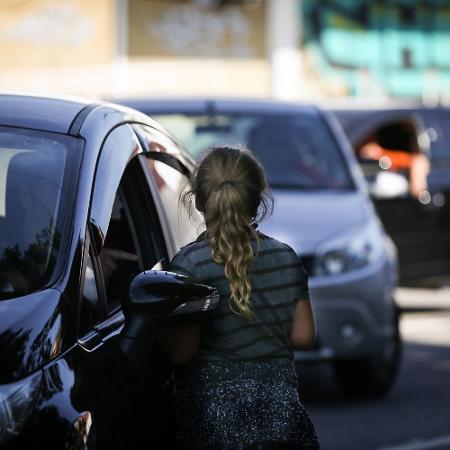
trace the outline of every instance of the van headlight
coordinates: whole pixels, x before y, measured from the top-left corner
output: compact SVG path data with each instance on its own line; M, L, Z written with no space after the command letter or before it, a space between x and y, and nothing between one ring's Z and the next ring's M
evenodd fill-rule
M316 253L313 270L315 275L321 275L326 276L342 274L348 272L361 268L378 259L382 254L384 250L384 243L383 232L379 223L373 221L362 227L349 229L346 233L328 241L319 246Z
M20 433L28 420L33 410L37 394L38 393L42 377L42 372L40 371L31 376L18 382L2 385L0 385L0 446L1 446Z

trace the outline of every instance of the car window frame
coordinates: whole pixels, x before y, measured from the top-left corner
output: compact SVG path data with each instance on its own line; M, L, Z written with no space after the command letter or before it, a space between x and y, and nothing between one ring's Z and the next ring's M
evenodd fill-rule
M136 133L144 152L142 157L164 163L181 174L188 182L192 175L195 165L195 161L184 153L178 142L170 135L147 124L135 123L132 128ZM166 209L155 179L146 162L143 158L142 162L153 197L157 199L157 209L160 221L164 223L164 228L163 233L165 233L170 244L170 248L168 252L168 258L172 258L179 249L175 240L176 233L167 215ZM161 147L166 148L166 151L157 151L151 150L150 145L155 143ZM167 228L171 230L170 234L165 231Z
M76 333L77 342L85 351L92 352L102 345L104 341L121 330L124 320L120 305L113 310L108 312L105 283L101 262L99 255L101 250L102 240L102 229L98 226L103 222L96 218L105 210L102 206L97 212L95 204L101 204L105 197L110 200L111 210L124 173L133 158L142 150L134 132L126 123L122 123L109 130L103 140L101 148L97 158L96 166L90 198L85 240L83 248L82 268L78 293ZM88 257L91 256L99 299L99 321L90 325L88 329L80 332L80 325L82 310L83 294ZM108 162L101 158L105 153L105 147L112 132L120 128L128 129L129 135L136 143L138 147L130 151L119 162L112 157ZM102 184L98 176L102 164L110 165L111 161L119 166L117 170L121 176L116 177L117 182L107 194L104 189L96 190L97 186ZM108 214L107 225L109 224L112 214ZM96 195L100 196L100 200L95 201ZM105 237L107 231L106 226Z
M77 341L78 341L91 332L94 327L105 319L106 315L106 296L103 277L101 275L101 268L99 265L99 259L94 249L92 236L93 232L90 226L88 226L85 240L83 248L82 269L81 274L79 291L78 292L76 334ZM83 312L84 290L88 258L91 258L95 281L97 290L99 311L99 319L97 322L90 324L87 330L80 331L81 319L81 315Z
M111 213L107 214L108 218L99 216L103 213L111 210L116 194L120 191L132 237L139 259L140 266L138 270L151 269L149 259L153 256L159 259L157 263L171 255L170 232L167 237L162 230L168 227L166 219L162 218L158 207L159 195L149 179L145 159L147 155L141 144L137 134L132 127L132 123L124 122L109 130L103 141L102 146L97 158L97 165L91 194L88 221L91 238L91 244L94 249L94 257L98 266L98 275L100 279L100 287L103 306L102 322L107 320L121 311L121 305L108 311L108 304L102 267L99 255L103 245L111 218ZM113 158L105 158L105 148L108 153L108 139L113 131L121 128L126 130L130 138L136 144L136 148L131 149L118 161ZM111 159L117 173L114 185L109 186L110 192L106 192L102 189L96 187L102 185L102 181L98 177L98 173L102 171L102 165L111 165ZM129 167L133 176L124 177L125 172ZM133 208L132 203L140 208L134 207L136 212L131 211ZM104 202L108 203L105 210ZM105 168L111 170L110 166ZM135 165L130 168L131 164Z
M112 208L117 191L126 168L134 156L142 152L142 148L135 134L128 123L122 123L109 130L104 139L97 159L97 163L93 183L93 187L90 200L89 216L88 220L94 231L94 248L97 254L101 251L109 226ZM128 134L134 141L137 146L130 150L126 153L122 152L116 152L116 156L121 156L121 159L112 157L108 139L111 139L112 134L122 130L128 130ZM113 180L106 177L113 172L117 172L121 176L115 175ZM110 183L109 192L105 186L105 182ZM101 180L100 181L100 177L105 177ZM106 166L104 171L103 165Z
M163 225L158 209L158 202L159 200L157 192L155 197L154 187L149 181L147 172L146 161L147 157L144 152L136 156L135 161L130 161L130 164L135 162L137 167L139 164L139 172L134 174L134 182L130 186L127 182L124 188L125 199L136 233L137 244L141 250L142 263L145 269L153 268L154 264L149 258L154 255L158 262L168 257L168 240L164 234ZM164 221L164 228L168 225ZM131 212L135 210L139 213ZM153 232L148 232L150 228Z

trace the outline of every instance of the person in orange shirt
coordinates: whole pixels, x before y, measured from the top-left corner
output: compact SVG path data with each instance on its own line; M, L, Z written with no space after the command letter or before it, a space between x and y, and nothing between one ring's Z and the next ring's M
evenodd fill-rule
M427 190L427 179L430 169L430 164L427 155L422 152L408 152L404 150L396 149L386 149L377 142L373 140L370 140L358 149L358 158L365 159L378 160L380 165L383 169L398 172L405 171L408 173L409 191L414 198L418 197L420 193Z

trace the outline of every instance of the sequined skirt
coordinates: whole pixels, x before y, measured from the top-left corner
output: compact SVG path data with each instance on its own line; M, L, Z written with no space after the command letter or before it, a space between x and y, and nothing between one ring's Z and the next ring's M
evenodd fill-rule
M297 388L297 377L292 362L285 360L263 361L220 361L195 362L176 370L173 397L176 431L176 448L185 449L243 450L296 449L319 449L318 439L311 419L299 399Z

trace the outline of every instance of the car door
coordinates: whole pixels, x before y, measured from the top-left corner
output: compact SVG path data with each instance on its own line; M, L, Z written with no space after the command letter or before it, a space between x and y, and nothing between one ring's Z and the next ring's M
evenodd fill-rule
M86 402L94 417L99 448L143 448L155 445L159 448L164 448L168 421L163 399L163 386L167 376L167 371L156 347L150 352L149 359L143 367L137 369L131 366L115 344L115 337L122 329L124 322L121 301L126 281L136 273L152 267L167 256L168 240L170 233L164 232L152 195L145 172L145 159L136 135L129 125L121 125L110 132L103 144L98 161L91 202L89 222L89 244L86 253L82 294L80 300L79 334L78 343L89 363L84 365L84 376L96 389L88 389L89 398L83 398L83 392L79 394L80 402Z
M450 158L450 129L448 125L450 120L450 110L447 108L421 108L415 112L421 116L424 121L427 133L426 135L430 142L430 173L428 177L429 193L430 193L429 202L427 209L433 219L432 226L433 231L429 233L428 240L432 240L434 253L436 261L431 269L441 274L441 281L448 283L450 271Z
M415 197L408 192L408 174L403 177L389 173L389 168L382 159L371 161L360 159L360 163L371 188L372 198L378 214L388 233L394 241L399 251L400 273L400 283L406 285L418 283L432 285L438 283L448 275L449 259L448 243L449 239L448 214L444 206L446 202L446 194L439 189L435 181L439 163L434 161L431 148L431 171L428 177L428 188ZM335 112L357 154L364 144L383 129L391 142L391 148L401 148L397 144L401 141L402 133L409 133L410 144L400 143L413 150L421 149L425 154L430 155L430 143L423 115L417 110L392 110L350 111L340 110Z

